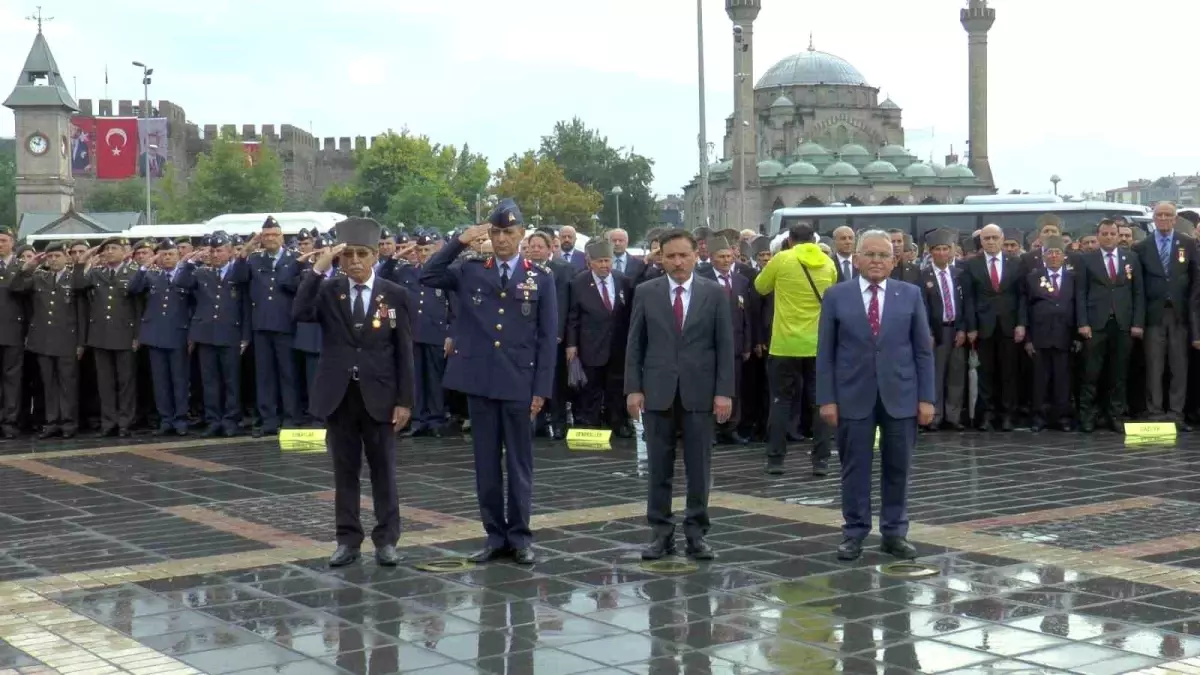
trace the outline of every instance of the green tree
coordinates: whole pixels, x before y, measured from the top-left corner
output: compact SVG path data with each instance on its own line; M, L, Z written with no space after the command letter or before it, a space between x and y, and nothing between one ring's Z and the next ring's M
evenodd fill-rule
M469 144L464 143L462 149L458 154L454 174L451 181L451 185L455 195L473 213L477 201L481 201L487 195L487 188L491 175L486 156L470 153Z
M653 161L630 150L611 147L607 139L596 130L590 129L577 117L569 121L557 122L551 134L542 138L539 154L543 157L552 159L561 167L567 179L594 190L603 195L601 221L606 228L616 227L616 214L617 200L611 193L612 187L621 186L620 202L620 225L630 233L631 240L636 240L658 220L655 197L650 188L653 181Z
M326 211L348 215L358 214L362 206L361 195L356 185L349 183L338 183L328 187L322 199L322 206Z
M124 180L111 182L99 182L86 197L83 207L89 212L103 213L110 212L144 212L146 207L146 184L145 179L132 178Z
M441 231L446 231L461 223L462 204L449 185L443 182L429 181L418 179L409 183L389 199L387 207L389 222L396 223L404 222L409 229L418 226L435 227Z
M8 226L16 228L18 216L16 211L15 160L15 144L9 145L0 144L0 226Z
M169 162L166 167L162 178L153 184L155 188L153 194L154 222L160 224L190 224L196 221L189 202L186 187L179 178L176 166Z
M495 175L496 183L494 191L497 195L513 198L521 208L527 221L537 215L549 221L583 228L589 232L591 228L591 216L600 209L603 198L597 191L580 185L567 179L562 168L551 159L538 157L532 150L519 157L513 155Z
M282 208L284 200L282 165L278 156L268 144L261 144L253 162L249 161L241 140L234 134L222 134L213 144L209 151L198 156L187 192L187 200L190 214L199 222L226 213L252 213L278 211Z

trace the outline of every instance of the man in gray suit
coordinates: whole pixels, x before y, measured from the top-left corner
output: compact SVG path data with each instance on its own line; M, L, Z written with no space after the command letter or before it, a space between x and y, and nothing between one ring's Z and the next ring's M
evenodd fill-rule
M734 370L735 354L730 306L721 287L716 282L693 275L697 262L697 239L687 230L674 230L661 237L661 262L666 274L640 285L634 299L626 355L625 390L629 415L636 420L645 411L645 435L649 457L647 517L655 539L642 551L642 559L653 560L676 552L672 506L672 482L675 463L677 434L682 431L686 474L686 507L683 524L689 558L711 560L716 556L704 539L709 527L707 506L710 483L710 460L714 437L714 422L723 423L730 417L735 389Z

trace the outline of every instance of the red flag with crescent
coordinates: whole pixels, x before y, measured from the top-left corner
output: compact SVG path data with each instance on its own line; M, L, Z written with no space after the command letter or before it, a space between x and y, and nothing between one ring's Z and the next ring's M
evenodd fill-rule
M260 143L256 141L243 141L243 149L246 155L246 163L247 167L252 167L257 163L259 151L260 151L261 147Z
M94 119L96 124L95 141L96 163L96 176L100 179L125 179L136 175L138 163L138 118L120 118L98 117Z

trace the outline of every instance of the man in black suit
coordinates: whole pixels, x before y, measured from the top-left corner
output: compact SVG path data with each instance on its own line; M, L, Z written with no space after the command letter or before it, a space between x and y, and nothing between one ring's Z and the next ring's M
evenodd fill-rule
M1098 389L1102 375L1107 374L1108 386L1104 397L1106 414L1112 429L1120 433L1123 429L1121 419L1126 409L1126 378L1132 338L1142 338L1145 312L1141 264L1136 256L1118 246L1118 226L1113 220L1105 218L1097 225L1098 250L1081 255L1077 266L1079 283L1076 289L1076 306L1078 331L1085 341L1085 364L1079 399L1080 431L1091 432L1096 428Z
M1060 235L1041 235L1038 262L1027 274L1025 279L1028 321L1023 321L1028 327L1024 348L1033 360L1032 412L1031 431L1040 431L1048 422L1057 424L1064 432L1071 429L1070 396L1071 392L1070 365L1071 346L1076 334L1076 314L1075 301L1076 273L1064 264L1066 245Z
M748 278L734 271L734 258L732 246L728 240L720 236L715 236L708 239L707 246L712 264L706 271L697 275L718 282L730 303L735 356L734 373L736 391L732 413L728 421L717 428L717 442L728 444L743 444L748 441L738 433L742 412L746 408L743 404L743 371L745 362L749 359L753 348L754 332L753 324L757 305L757 293Z
M977 427L987 431L993 423L1005 432L1013 430L1012 417L1017 401L1017 378L1015 366L1018 356L1018 345L1025 341L1025 327L1020 320L1024 299L1022 266L1019 258L1001 252L1004 235L1000 227L992 224L981 229L979 238L983 254L968 261L964 277L967 294L967 339L975 347L979 360L978 375L979 417Z
M558 307L565 308L558 315L556 355L557 361L554 378L553 399L549 401L541 416L546 426L545 432L555 440L565 440L567 431L567 404L570 392L567 382L567 371L565 355L565 342L571 280L580 273L573 266L559 258L552 257L554 234L553 228L538 228L526 240L525 255L531 262L544 266L553 275Z
M645 262L640 258L629 254L627 250L629 239L627 232L621 229L614 229L607 233L608 240L612 247L612 271L633 280L637 279L645 268Z
M557 257L574 268L577 272L581 272L587 269L587 265L583 251L578 250L575 246L577 234L575 228L568 226L563 226L558 233L560 244L560 252Z
M942 424L961 432L965 426L961 423L965 391L967 359L966 340L966 317L967 313L962 272L952 264L953 247L957 234L951 230L939 230L925 236L931 257L931 265L921 270L922 290L934 343L936 400L934 418L928 429L936 431Z
M1189 307L1196 279L1200 272L1195 241L1176 232L1177 210L1172 202L1161 202L1154 207L1154 233L1131 247L1142 271L1144 283L1145 321L1144 349L1146 385L1146 408L1151 419L1173 421L1186 429L1187 423L1183 417L1187 388L1190 311ZM1163 390L1164 370L1170 376L1168 394L1164 403Z
M594 428L610 427L618 437L632 438L632 432L625 423L622 383L632 287L627 277L612 273L613 250L611 244L596 237L585 246L590 270L575 277L570 284L566 338L566 358L568 362L579 359L586 379L578 395L575 421L578 426ZM602 424L602 411L606 411L608 419Z
M858 273L854 259L854 249L856 242L856 236L853 229L846 224L833 230L834 250L832 257L837 269L837 282L841 282L858 277Z
M675 552L672 488L678 434L682 432L687 485L684 527L689 557L709 561L716 556L704 538L709 528L707 505L711 478L710 470L714 416L719 424L729 419L733 406L735 353L729 304L719 284L694 275L698 247L695 238L686 230L675 230L662 237L662 257L666 275L643 284L635 298L628 340L625 377L626 406L632 418L645 413L645 436L648 446L649 470L647 516L655 537L642 553L643 559L656 559Z
M916 285L920 283L920 267L915 263L906 261L909 245L911 241L909 234L899 229L892 229L888 231L893 249L895 264L889 278L902 281Z
M296 295L293 312L295 321L320 322L322 330L322 348L309 407L316 418L325 420L329 450L335 470L337 548L328 563L335 568L356 562L364 535L360 520L360 479L362 456L367 455L377 525L372 533L376 560L382 566L395 566L400 559L395 546L401 533L396 478L395 434L409 422L415 391L413 352L407 295L403 287L374 275L381 225L368 218L351 218L335 225L339 244L325 249L310 270L305 271ZM324 278L336 256L344 276Z

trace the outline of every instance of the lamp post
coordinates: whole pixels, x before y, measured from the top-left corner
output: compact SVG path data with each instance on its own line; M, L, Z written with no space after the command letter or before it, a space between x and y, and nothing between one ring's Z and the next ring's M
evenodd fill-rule
M699 148L700 170L699 198L701 204L702 218L700 226L705 227L709 226L710 210L709 197L708 144L706 138L705 64L704 57L703 22L702 0L697 0L697 37L699 113L699 131L698 142Z
M480 210L482 198L482 194L477 192L475 203L475 217L474 222L478 224L481 222L481 214Z
M736 46L737 62L735 77L735 130L738 135L737 142L737 163L739 179L739 209L738 230L744 229L745 213L746 165L745 160L746 142L745 133L748 128L747 113L744 109L745 102L741 96L742 86L749 74L743 72L745 46L743 42L743 28L739 25L733 25L733 38Z
M150 146L145 152L144 168L146 176L146 224L153 224L152 212L151 189L152 172L150 170L150 149L158 149L154 146ZM142 83L144 87L143 112L142 116L148 120L150 116L150 100L148 90L151 80L151 76L154 71L143 63L135 60L132 65L143 69L143 78Z
M1054 191L1054 195L1057 196L1058 194L1058 184L1062 180L1056 173L1050 177L1050 182L1052 182Z
M613 187L611 191L615 198L616 216L616 229L620 229L620 196L623 192L622 188L618 185Z
M590 218L592 226L589 236L596 236L600 231L600 218L598 214L593 214Z

